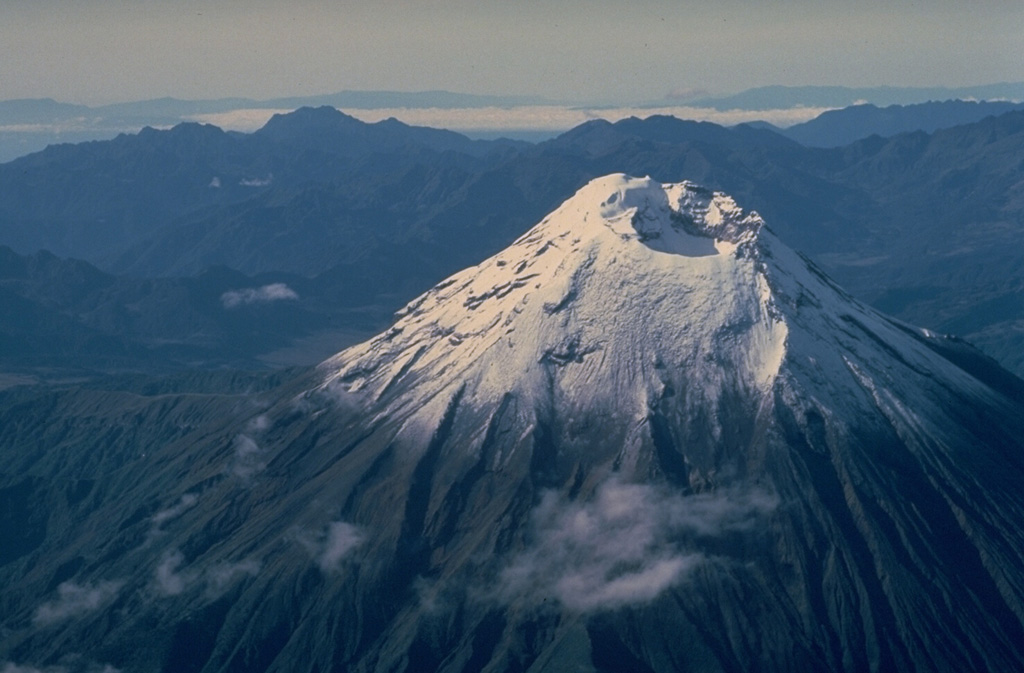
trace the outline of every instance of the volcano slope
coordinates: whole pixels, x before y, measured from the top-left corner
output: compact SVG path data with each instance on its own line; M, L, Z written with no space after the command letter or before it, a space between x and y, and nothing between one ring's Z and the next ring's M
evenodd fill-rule
M125 393L12 394L2 406L4 530L19 533L19 547L0 558L0 661L21 666L166 671L909 671L1018 670L1024 668L1024 384L961 341L907 327L853 300L729 197L691 185L612 175L592 181L505 251L446 280L408 305L387 332L272 390L202 397L158 391L132 394L131 433L99 432L124 420Z

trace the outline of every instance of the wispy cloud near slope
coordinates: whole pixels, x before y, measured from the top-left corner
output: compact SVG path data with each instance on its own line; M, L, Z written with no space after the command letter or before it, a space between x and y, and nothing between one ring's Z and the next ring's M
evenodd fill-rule
M163 596L173 596L181 594L184 590L196 580L196 573L180 569L184 562L184 555L176 549L165 554L154 573L154 581L157 591Z
M351 555L364 541L364 534L359 527L344 521L334 521L327 524L325 528L314 533L306 530L294 530L294 539L301 544L312 557L323 572L327 573L340 570L345 562Z
M299 300L298 294L287 285L283 283L274 283L255 288L247 288L225 292L221 296L221 301L224 307L229 309L244 305L263 303L285 300Z
M531 547L516 556L500 575L499 597L507 603L525 599L536 603L553 597L571 610L585 612L650 601L669 588L684 581L689 571L709 559L696 543L701 539L749 530L759 518L774 509L775 499L765 493L732 491L684 497L655 486L623 483L615 478L601 486L590 501L569 503L553 492L546 494L533 514Z
M46 625L66 619L80 616L98 609L104 605L116 595L123 585L122 581L105 581L92 584L81 585L68 581L60 584L57 589L58 594L56 598L39 606L33 617L35 624Z

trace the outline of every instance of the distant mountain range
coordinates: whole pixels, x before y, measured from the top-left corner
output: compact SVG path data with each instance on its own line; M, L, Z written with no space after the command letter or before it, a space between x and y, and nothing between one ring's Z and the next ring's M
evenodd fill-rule
M59 102L52 99L24 99L0 101L0 163L42 149L48 145L110 139L121 133L135 133L144 127L169 127L198 116L244 109L293 110L303 107L330 106L345 109L430 108L471 108L497 106L501 107L550 104L547 99L524 96L488 96L436 91L409 92L373 91L345 91L333 94L260 100L244 98L230 98L206 100L186 100L167 98L112 104L93 107Z
M1024 373L1021 240L1024 229L1024 194L1020 190L1020 157L1024 152L1024 110L943 130L874 137L833 149L808 148L769 129L742 126L729 128L665 117L590 122L545 143L475 142L457 134L387 122L367 125L328 107L280 115L255 134L226 133L214 127L189 124L80 145L62 145L0 166L0 241L24 257L46 248L59 256L83 258L108 273L137 277L194 277L212 267L225 267L252 280L238 281L250 288L302 278L315 286L296 293L319 298L316 306L294 305L319 317L308 323L314 334L344 328L357 316L376 316L381 328L389 312L450 273L502 248L587 180L616 170L670 180L692 179L733 194L776 224L780 237L816 261L860 297L904 319L940 332L954 332L977 343L1011 369Z
M439 91L408 92L374 91L344 91L333 94L269 99L229 98L202 100L182 100L168 97L141 101L92 106L63 103L47 98L0 101L0 126L23 124L55 124L72 120L87 121L91 118L99 118L110 124L141 124L145 125L176 124L188 116L251 108L292 110L297 108L326 106L355 109L409 108L465 108L551 104L548 100L539 97L474 95Z
M135 133L144 127L168 128L184 121L241 110L292 110L302 107L330 106L348 110L437 109L446 110L489 107L512 108L525 106L588 107L592 105L578 101L562 101L526 96L490 96L437 91L407 92L381 91L343 91L332 94L268 99L230 98L203 100L186 100L167 98L93 106L70 104L48 99L27 99L0 101L0 163L40 150L48 145L111 139L120 133ZM796 108L841 108L865 104L881 106L906 105L961 99L971 101L1024 101L1024 83L1003 83L959 88L922 88L888 87L861 88L809 86L805 87L768 86L726 96L651 101L638 107L661 108L678 105L719 110L786 110ZM542 130L528 128L510 129L506 133L518 138L535 139L539 131L545 140L553 134L546 125ZM917 125L912 121L914 113L909 113L899 127L901 131L934 129L927 118ZM592 104L597 115L610 104L605 102ZM875 133L886 134L886 128L878 127L867 131L862 137ZM500 131L484 129L481 137L495 137ZM848 126L843 137L848 142L853 140ZM957 123L967 123L968 119L961 117Z
M954 99L986 101L1024 101L1024 82L1014 82L962 87L892 87L784 86L776 85L753 88L733 95L695 98L686 101L688 105L714 108L720 110L736 109L751 110L786 109L800 106L838 108L867 103L879 106L910 105L932 101L942 101Z
M127 246L144 240L167 224L209 208L248 201L270 189L279 195L309 185L374 179L416 163L452 167L476 165L482 156L520 146L508 141L472 141L454 132L408 126L393 120L366 124L328 107L306 108L272 120L255 134L227 133L213 126L187 122L164 132L148 128L136 135L122 135L114 140L77 145L60 145L0 166L0 229L5 243L28 252L43 247L59 255L73 255L96 261L123 252Z
M869 104L857 105L824 112L812 120L775 131L804 145L812 147L840 147L874 135L889 137L904 133L919 131L930 133L940 129L977 122L986 117L1024 108L1024 103L950 100L909 105L893 105L882 108Z

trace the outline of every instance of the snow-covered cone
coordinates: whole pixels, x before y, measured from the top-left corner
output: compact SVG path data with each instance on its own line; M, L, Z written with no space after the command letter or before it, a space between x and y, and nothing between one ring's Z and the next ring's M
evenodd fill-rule
M593 464L615 457L617 469L651 468L651 416L662 412L684 422L688 445L718 446L722 433L736 431L736 413L753 420L769 397L785 353L788 328L770 288L761 218L741 211L731 199L686 183L664 186L651 180L615 175L595 180L505 251L446 280L405 307L393 328L371 341L344 352L322 365L331 387L380 408L392 419L411 417L406 432L430 435L457 396L460 407L490 416L499 407L525 429L547 426L547 431L567 432L580 446L581 455L567 458ZM462 453L476 455L487 419L465 418L475 433L459 436ZM717 460L693 449L696 470L709 477ZM518 452L511 445L492 467L496 469ZM530 446L534 432L527 432L518 442ZM724 408L742 403L742 411Z

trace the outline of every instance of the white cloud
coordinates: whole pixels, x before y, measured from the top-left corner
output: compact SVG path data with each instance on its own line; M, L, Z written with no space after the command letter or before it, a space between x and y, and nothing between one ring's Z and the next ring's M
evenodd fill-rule
M238 182L241 186L252 187L261 187L270 185L273 180L273 176L271 175L265 178L256 178L242 179Z
M65 666L57 665L40 668L30 665L20 665L10 661L3 663L0 669L0 673L66 673L70 670ZM73 670L80 671L84 671L84 673L121 673L120 670L108 664L102 665L93 663L83 666L79 660L73 666ZM62 658L62 661L79 659L76 654L71 656Z
M217 596L223 593L232 583L245 576L257 576L262 566L257 559L244 559L238 562L218 562L201 571L183 568L185 560L184 555L177 549L172 549L166 552L154 571L154 587L158 594L165 597L177 596L190 589L205 585L205 591L210 596Z
M229 309L244 305L256 303L264 303L282 300L299 300L298 294L287 285L283 283L275 283L256 288L249 288L227 291L221 295L221 301L224 307Z
M726 126L755 121L766 121L779 126L787 126L812 119L830 108L814 108L806 107L786 109L753 111L747 110L719 110L708 108L670 105L656 108L642 107L593 108L558 106L526 106L507 108L494 107L484 108L442 109L435 108L413 109L402 108L347 111L365 122L374 122L393 117L412 125L446 128L461 131L564 131L596 118L614 122L631 117L645 118L656 115L668 115L688 120L707 121Z
M260 458L262 451L256 441L246 434L239 434L235 439L234 455L229 467L231 473L244 481L248 481L265 468L265 464Z
M154 529L158 529L162 524L179 516L185 511L193 506L198 501L198 496L191 493L184 493L177 503L171 507L157 512L151 519Z
M338 569L342 561L357 547L362 543L363 536L357 527L348 523L339 521L329 524L322 549L317 558L318 564L324 572Z
M75 617L97 610L114 597L123 585L122 581L107 581L85 585L80 585L67 581L60 584L57 589L57 598L40 605L33 617L34 623L46 625L65 619Z
M248 426L251 431L258 432L264 431L270 427L270 421L266 415L262 414L249 421Z
M600 118L614 122L632 116L670 115L685 119L708 121L728 126L750 121L765 121L784 127L812 119L831 107L802 107L754 111L746 110L722 110L676 104L672 101L684 101L687 95L686 89L669 95L663 107L596 107L557 105L534 105L455 108L382 108L364 109L344 108L344 112L365 122L373 123L393 117L411 125L450 129L461 132L535 131L556 133L566 131L587 121ZM188 116L184 120L212 124L222 129L251 133L263 127L273 115L289 113L293 110L254 108ZM67 120L54 124L22 124L0 125L0 133L74 133L93 132L111 135L118 133L137 133L140 127L99 125L92 120ZM249 187L264 187L273 183L273 175L240 179L238 185ZM214 176L209 183L210 188L222 187L222 177Z
M562 132L594 119L604 119L613 122L630 117L645 118L654 115L668 115L696 121L708 121L726 126L755 121L765 121L783 127L807 121L832 108L822 107L806 107L760 110L720 110L709 108L667 104L661 107L577 107L561 105L531 105L504 107L442 108L406 108L344 109L345 113L370 124L394 117L409 125L443 128L464 132L483 131L539 131ZM252 132L263 126L273 115L287 111L277 110L246 109L214 114L195 116L196 121L213 124L225 129Z
M246 483L258 473L265 469L266 465L262 458L264 452L254 437L265 431L272 424L266 415L262 414L251 419L246 425L246 432L238 434L235 438L233 455L226 470Z
M180 594L197 579L196 574L190 571L181 571L180 568L184 561L184 556L179 550L175 549L166 553L154 572L154 581L157 591L164 596L174 596Z
M253 108L255 109L240 109L217 113L210 113L191 116L185 119L206 124L211 124L225 130L231 130L245 132L252 132L261 128L276 114L286 114L293 111L289 109Z
M569 502L552 492L546 494L532 516L530 546L514 558L500 575L498 598L508 603L523 600L536 603L552 597L572 611L585 612L648 602L667 589L684 581L690 570L708 559L695 543L695 539L749 530L761 516L775 507L775 499L761 492L730 492L681 496L659 487L626 483L613 479L599 487L593 498L585 502Z
M242 577L249 576L256 576L261 568L260 561L248 559L235 563L218 563L208 569L205 574L208 592L215 595L223 593L233 582Z
M342 521L335 521L328 524L323 530L312 534L306 531L299 530L294 532L294 539L300 543L313 558L322 571L329 572L340 570L344 562L364 540L364 536L361 530L355 525Z
M64 133L97 132L124 132L133 133L138 131L138 127L119 124L112 125L104 123L101 118L93 118L77 117L53 122L48 122L25 124L10 124L0 125L0 133L51 133L57 135Z
M19 665L12 662L5 662L0 670L0 673L65 673L66 669L62 667L47 667L43 669L28 665Z

